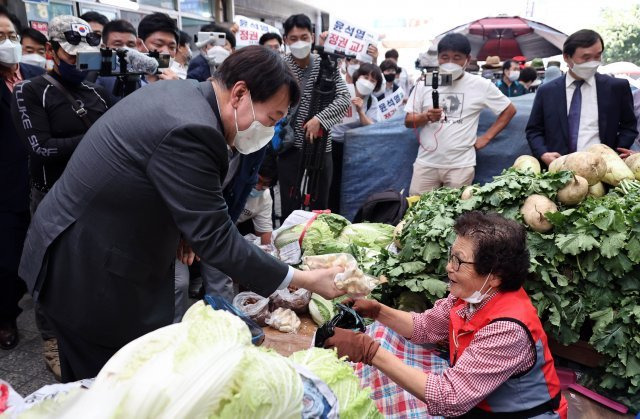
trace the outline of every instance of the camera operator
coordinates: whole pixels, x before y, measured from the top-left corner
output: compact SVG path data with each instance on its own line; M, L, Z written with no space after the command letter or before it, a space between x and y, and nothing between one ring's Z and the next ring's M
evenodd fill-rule
M335 97L331 103L315 115L310 115L310 106L316 82L320 72L321 59L315 54L311 54L312 41L314 37L309 17L303 14L297 14L289 17L284 23L284 40L290 52L284 59L295 74L303 92L301 101L296 109L290 109L288 117L292 118L290 125L293 129L294 142L292 148L279 154L278 169L282 208L282 219L286 218L292 211L301 208L300 198L291 192L298 186L297 182L302 160L302 149L304 140L310 143L322 137L322 133L330 130L336 124L341 122L352 101L344 80L337 69L333 70L332 78L335 84ZM332 154L331 134L329 131L322 161L319 186L312 209L327 209L332 173Z
M29 150L29 168L31 180L31 190L30 211L33 216L40 202L62 174L71 155L91 125L106 112L109 106L109 100L102 88L84 80L86 72L77 70L75 66L77 52L97 50L101 37L93 32L85 21L73 16L57 16L49 24L49 40L46 51L53 56L54 68L48 74L24 81L13 89L12 116L19 136L23 139ZM57 348L54 335L46 321L42 317L38 306L36 306L36 322L45 341L45 357L47 364L57 377L60 378L60 366L56 356Z
M200 55L194 58L189 65L187 74L187 78L202 81L209 79L212 75L215 68L221 65L228 56L235 50L236 42L235 35L227 28L214 24L208 24L201 27L201 32L216 32L225 34L225 41L224 46L219 45L215 45L216 38L198 39L196 45L200 51Z
M475 174L476 150L484 147L505 128L516 112L515 107L490 80L463 71L470 60L471 47L467 38L460 34L448 34L440 40L437 47L440 72L451 76L453 81L451 86L440 87L438 105L434 107L434 92L431 86L422 81L418 82L409 97L405 109L407 113L405 120L406 127L420 130L418 154L413 169L413 175L410 187L410 194L417 195L442 186L451 187L458 187L471 184ZM483 134L478 136L477 131L480 113L484 108L488 108L499 116L492 126Z
M137 34L135 27L129 22L123 19L111 21L104 26L102 34L102 41L105 47L110 49L129 48L133 49L136 48Z

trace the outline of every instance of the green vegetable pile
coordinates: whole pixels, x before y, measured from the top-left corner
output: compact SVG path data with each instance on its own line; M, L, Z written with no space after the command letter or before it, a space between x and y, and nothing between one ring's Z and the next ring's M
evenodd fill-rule
M602 198L589 197L574 208L558 205L558 212L543 214L554 227L545 234L528 229L528 243L531 256L531 274L525 284L549 335L565 345L586 339L606 359L599 374L598 389L635 409L640 409L640 190L636 181L625 181ZM371 270L374 275L385 275L390 282L374 291L374 297L388 304L396 306L402 303L400 296L410 292L432 302L446 294L446 267L449 249L456 237L452 227L456 218L465 211L478 210L499 212L508 218L523 222L520 209L527 197L537 193L555 202L557 191L574 178L569 171L537 174L509 169L484 186L474 186L468 199L461 199L462 189L440 189L424 194L405 216L403 228L396 240L401 248L398 254L384 250Z

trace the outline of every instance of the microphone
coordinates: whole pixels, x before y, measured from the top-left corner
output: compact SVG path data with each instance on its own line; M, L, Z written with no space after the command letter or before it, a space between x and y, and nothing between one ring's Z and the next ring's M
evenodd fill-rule
M125 48L117 50L126 52L125 60L128 65L129 72L137 73L154 74L157 72L159 65L158 61L154 58L142 53L141 53L134 49Z

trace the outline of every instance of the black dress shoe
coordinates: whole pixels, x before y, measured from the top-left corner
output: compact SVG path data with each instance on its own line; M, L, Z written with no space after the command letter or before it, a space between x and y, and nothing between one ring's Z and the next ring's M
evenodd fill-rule
M19 340L17 325L15 320L8 322L0 322L0 348L7 350L14 348L18 344Z

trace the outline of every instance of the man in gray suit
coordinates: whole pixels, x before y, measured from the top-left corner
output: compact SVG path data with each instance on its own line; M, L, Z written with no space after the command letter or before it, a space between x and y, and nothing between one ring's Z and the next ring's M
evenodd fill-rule
M221 187L227 171L229 152L247 154L263 147L273 136L273 125L285 115L290 104L298 101L300 93L295 77L277 53L258 46L245 48L231 55L220 68L213 82L171 81L150 85L124 98L91 127L72 157L64 173L39 206L28 232L20 267L20 274L52 323L58 338L63 382L93 377L117 350L135 338L172 322L174 306L174 262L181 235L202 259L264 296L288 285L305 288L330 298L340 295L333 282L336 270L302 272L287 266L244 240L229 218Z

